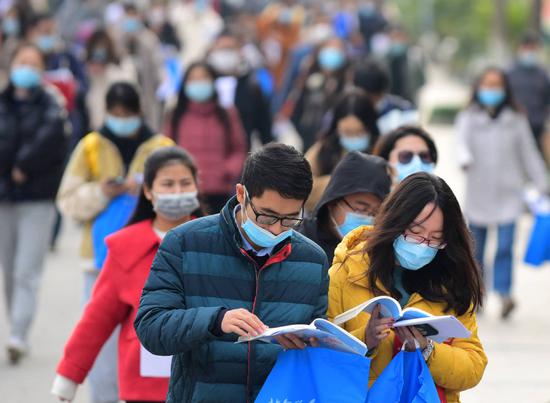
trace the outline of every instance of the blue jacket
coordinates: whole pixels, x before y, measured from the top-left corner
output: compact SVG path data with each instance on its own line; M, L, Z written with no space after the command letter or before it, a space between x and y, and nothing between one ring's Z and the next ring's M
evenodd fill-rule
M220 310L243 308L255 313L268 326L273 327L291 324L307 324L316 318L325 316L327 308L328 276L328 263L325 253L314 243L295 231L290 240L278 245L267 262L260 268L243 248L233 214L237 201L233 197L219 214L194 220L169 232L162 243L153 263L149 277L144 288L135 324L139 339L148 350L157 355L174 355L170 385L166 403L198 402L207 403L252 402L273 366L281 346L262 343L235 344L237 336L233 334L218 337L214 334Z

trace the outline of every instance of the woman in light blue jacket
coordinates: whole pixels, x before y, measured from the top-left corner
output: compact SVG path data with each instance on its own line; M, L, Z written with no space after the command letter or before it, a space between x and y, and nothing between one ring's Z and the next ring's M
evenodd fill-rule
M476 257L482 265L484 257L484 251L488 229L494 226L497 230L497 248L494 260L493 285L502 298L501 318L506 319L516 306L511 296L514 236L516 221L524 210L522 194L526 184L530 181L540 192L548 192L549 182L544 163L536 148L526 116L516 107L510 87L504 72L496 68L489 68L483 72L475 84L471 101L467 108L459 114L456 122L457 138L457 150L459 163L466 174L466 198L464 208L476 245Z

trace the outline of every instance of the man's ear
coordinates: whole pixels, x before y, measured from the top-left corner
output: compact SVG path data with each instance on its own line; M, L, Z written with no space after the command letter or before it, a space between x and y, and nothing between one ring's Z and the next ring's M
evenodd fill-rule
M243 185L239 183L237 184L236 185L236 195L237 199L240 204L244 204L245 198L245 189Z

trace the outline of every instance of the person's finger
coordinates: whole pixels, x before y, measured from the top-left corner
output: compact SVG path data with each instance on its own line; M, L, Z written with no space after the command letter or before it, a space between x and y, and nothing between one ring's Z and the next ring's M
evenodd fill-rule
M375 327L374 328L375 333L378 334L383 332L391 328L391 325L387 324L383 324Z
M307 346L305 342L297 336L292 334L287 334L286 336L291 343L294 344L295 347L293 348L303 349Z
M250 326L259 334L263 333L265 331L265 327L261 321L255 315L248 312L242 314L242 320L246 321L246 323Z
M313 347L319 347L320 345L319 340L315 337L311 337L309 340L310 345Z
M228 328L229 333L233 333L239 335L237 336L241 336L245 337L249 336L246 332L237 326L235 325L230 325Z
M410 330L414 338L420 342L425 342L425 336L421 334L419 330L416 327L412 326L411 326L409 330Z
M236 326L241 329L249 335L253 336L257 336L258 335L257 333L252 326L249 325L246 321L241 319L238 319L234 322L235 326Z
M281 335L277 336L275 336L275 338L280 345L282 346L284 350L292 349L292 345L287 339L287 338Z

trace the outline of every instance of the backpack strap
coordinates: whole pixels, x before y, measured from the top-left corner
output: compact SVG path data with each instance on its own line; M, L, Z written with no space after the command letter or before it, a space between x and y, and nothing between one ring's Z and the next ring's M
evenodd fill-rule
M92 174L92 178L97 179L100 175L99 152L100 134L94 131L85 136L83 140L84 149L85 157L87 164Z

